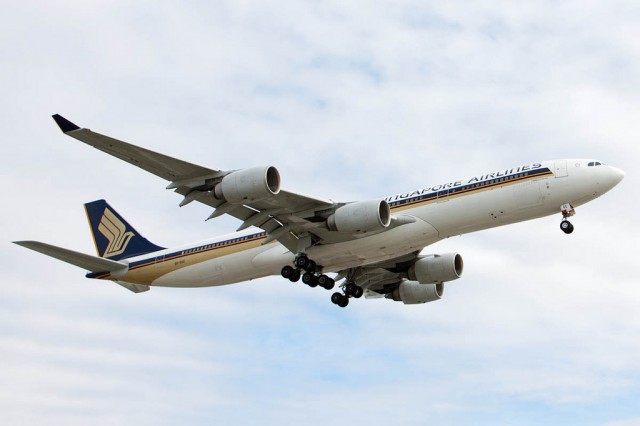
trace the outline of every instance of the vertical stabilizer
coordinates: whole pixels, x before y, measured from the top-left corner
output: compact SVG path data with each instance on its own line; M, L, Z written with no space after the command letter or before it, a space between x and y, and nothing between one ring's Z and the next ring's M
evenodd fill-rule
M162 250L165 248L157 246L143 237L121 216L104 200L99 200L84 204L97 252L100 257L108 258L114 260L118 260Z

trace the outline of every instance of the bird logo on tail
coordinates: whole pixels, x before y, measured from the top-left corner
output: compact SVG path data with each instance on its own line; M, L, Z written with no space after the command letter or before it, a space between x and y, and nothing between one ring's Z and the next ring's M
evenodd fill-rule
M106 207L98 226L99 231L109 242L107 247L103 255L105 257L112 257L123 253L126 249L130 241L135 235L132 231L126 232L126 225L116 217L114 213Z

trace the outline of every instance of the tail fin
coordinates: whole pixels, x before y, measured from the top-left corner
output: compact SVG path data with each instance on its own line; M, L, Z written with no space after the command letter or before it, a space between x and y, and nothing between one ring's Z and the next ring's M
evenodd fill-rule
M97 252L100 257L108 258L114 260L118 260L162 250L163 248L152 243L143 237L104 200L98 200L85 204L86 211Z

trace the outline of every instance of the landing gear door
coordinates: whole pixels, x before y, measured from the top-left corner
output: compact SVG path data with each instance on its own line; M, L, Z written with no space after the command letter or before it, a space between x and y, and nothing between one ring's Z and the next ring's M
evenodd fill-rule
M565 160L561 160L559 161L555 161L554 164L554 172L555 178L559 178L566 177L568 176L567 165L567 161Z

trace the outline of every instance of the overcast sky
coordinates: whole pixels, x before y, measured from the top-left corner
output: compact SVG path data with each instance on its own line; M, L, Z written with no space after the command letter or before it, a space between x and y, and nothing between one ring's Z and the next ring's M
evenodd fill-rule
M256 424L444 424L602 424L619 426L640 424L640 289L637 274L639 153L640 117L640 8L637 1L443 2L419 1L192 2L32 1L6 3L0 13L2 168L4 186L0 280L0 424ZM532 162L556 158L594 158L624 169L627 178L607 195L577 209L572 236L559 231L560 215L442 241L423 253L460 252L465 259L464 278L447 285L443 300L412 307L386 300L356 300L343 310L329 303L329 292L270 278L224 287L200 289L156 289L135 295L114 284L84 279L84 271L11 244L13 240L34 239L89 253L94 251L82 204L103 197L150 240L165 247L229 232L240 224L230 217L204 223L211 210L195 203L179 209L180 197L164 189L167 182L62 135L49 116L58 112L81 126L205 166L232 169L260 165L277 165L287 189L343 201L380 197Z

